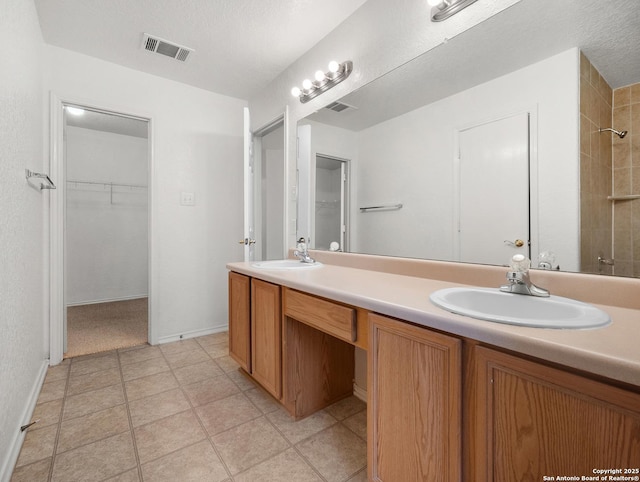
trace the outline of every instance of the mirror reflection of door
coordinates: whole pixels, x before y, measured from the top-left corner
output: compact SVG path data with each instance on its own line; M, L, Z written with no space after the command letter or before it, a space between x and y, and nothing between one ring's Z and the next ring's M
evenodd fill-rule
M64 105L64 160L66 173L65 194L65 262L64 271L66 318L64 337L65 358L143 344L148 341L148 192L149 141L147 120L93 110L78 106Z
M347 220L348 208L348 161L321 155L316 155L315 216L315 249L337 251L348 251L348 224Z
M530 258L529 128L529 114L523 113L469 128L459 133L459 150L458 193L456 197L459 201L457 235L459 261L499 265L508 264L512 256L519 253Z

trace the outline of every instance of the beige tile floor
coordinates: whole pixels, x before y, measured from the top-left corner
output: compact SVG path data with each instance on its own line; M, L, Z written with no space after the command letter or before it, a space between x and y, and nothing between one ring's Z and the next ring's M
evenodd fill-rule
M339 402L297 423L264 391L240 372L238 366L228 355L228 333L221 333L159 346L143 346L69 359L48 371L34 415L40 422L29 430L11 480L32 482L45 481L234 481L243 482L366 481L366 405L354 397Z

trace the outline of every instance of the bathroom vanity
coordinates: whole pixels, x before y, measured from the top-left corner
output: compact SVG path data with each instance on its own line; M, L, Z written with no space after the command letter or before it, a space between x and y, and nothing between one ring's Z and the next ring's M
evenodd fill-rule
M601 306L614 319L611 325L593 330L560 330L521 327L481 321L443 311L429 302L429 293L442 288L485 282L487 286L498 285L504 268L417 261L386 271L376 256L327 255L331 263L314 270L260 270L247 263L229 263L229 339L231 356L297 420L353 393L354 346L367 350L368 454L369 480L382 481L436 480L495 481L545 480L543 476L598 476L597 469L628 469L627 476L640 476L640 350L636 349L640 326L640 308L635 306ZM542 274L552 286L561 284L552 274Z

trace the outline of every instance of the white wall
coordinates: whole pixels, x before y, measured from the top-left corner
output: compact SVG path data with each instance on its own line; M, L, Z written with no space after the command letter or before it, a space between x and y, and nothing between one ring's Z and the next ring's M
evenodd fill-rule
M42 39L34 2L21 0L1 0L0 5L0 76L0 372L0 480L9 480L23 436L18 429L29 416L30 403L35 403L46 365L45 357L43 289L44 239L45 220L43 214L43 202L50 192L29 187L25 179L25 167L40 172L47 172L42 143L42 113L43 103L41 87Z
M242 247L236 242L242 234L242 110L246 102L157 77L52 46L46 46L45 89L54 93L62 99L151 118L153 156L151 188L151 288L152 342L170 341L182 334L189 336L227 327L227 262L242 259ZM195 193L195 206L180 206L180 195L182 191Z
M537 161L538 186L534 178L532 218L537 222L532 228L534 247L541 251L554 251L563 270L579 271L579 204L578 105L579 53L577 49L571 49L543 61L362 131L358 134L359 162L353 176L358 178L357 204L362 205L403 202L405 206L399 211L356 214L351 226L357 230L359 242L351 247L353 251L380 254L394 253L401 256L453 260L453 223L455 135L456 130L518 112L531 111L534 137L533 162Z
M68 305L137 298L146 296L148 292L148 192L146 188L115 186L111 188L108 183L141 186L146 186L148 181L148 139L71 126L65 126L67 180L107 183L97 185L67 182L66 211L66 301Z

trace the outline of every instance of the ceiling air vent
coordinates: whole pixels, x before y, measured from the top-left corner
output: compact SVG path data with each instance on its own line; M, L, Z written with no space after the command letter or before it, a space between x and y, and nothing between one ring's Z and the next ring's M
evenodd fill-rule
M143 38L142 49L164 55L184 62L194 50L168 41L155 36L144 33Z
M356 107L336 101L326 106L325 108L336 112L342 112L348 109L357 109Z

